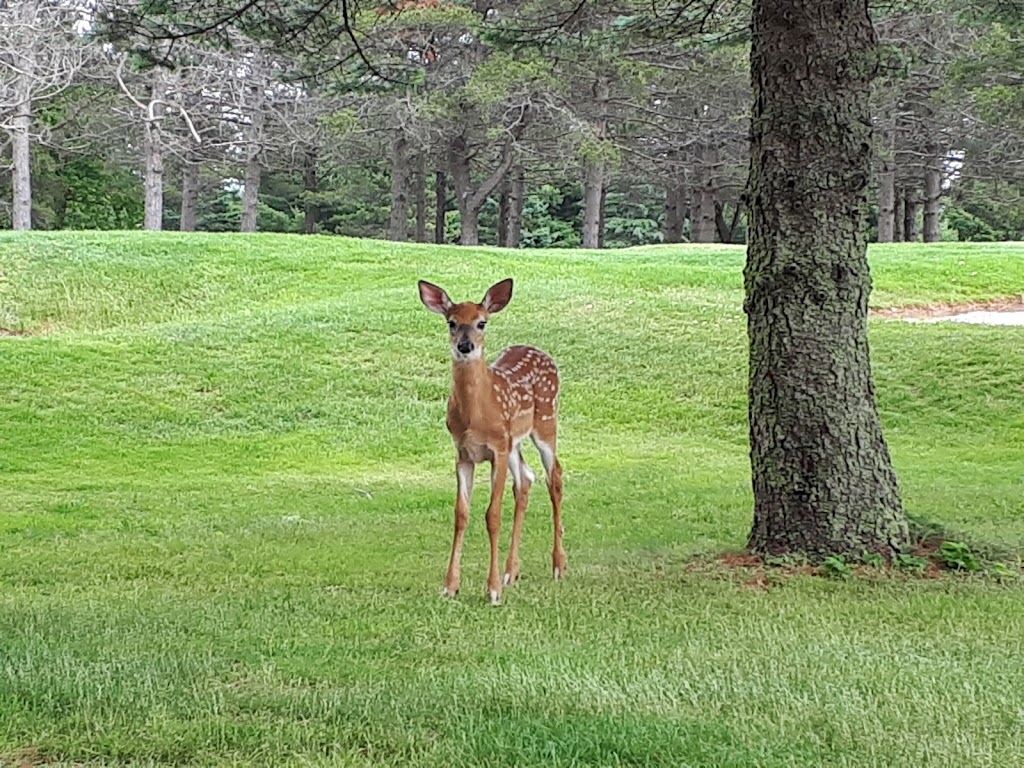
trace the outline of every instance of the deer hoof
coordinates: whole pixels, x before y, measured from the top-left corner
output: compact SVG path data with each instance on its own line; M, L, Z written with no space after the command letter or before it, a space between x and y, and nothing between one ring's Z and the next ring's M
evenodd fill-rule
M454 598L458 593L458 589L451 590L447 586L443 586L441 592L441 596L447 598Z
M557 566L553 567L553 577L555 581L561 580L563 573L562 569Z
M496 590L491 590L488 596L489 602L491 606L501 606L501 598L500 593Z

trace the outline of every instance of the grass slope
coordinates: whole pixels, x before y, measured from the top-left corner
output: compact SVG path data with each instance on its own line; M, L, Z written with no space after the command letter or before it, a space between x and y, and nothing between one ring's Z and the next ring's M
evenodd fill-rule
M687 570L692 554L743 547L751 509L745 425L745 322L740 308L743 251L728 247L660 247L609 253L469 250L322 238L153 234L7 234L0 236L0 327L46 332L0 340L0 763L38 759L93 764L299 765L1009 765L1024 762L1024 588L981 578L829 581L795 576L754 591L731 577ZM454 481L451 444L442 422L450 372L443 324L419 305L414 281L421 276L446 286L457 299L478 298L490 283L511 274L519 281L512 305L490 325L490 356L509 343L536 343L553 353L562 367L568 582L549 581L550 515L543 492L534 493L524 539L524 578L499 611L485 607L484 492L477 493L458 601L437 597L450 545ZM909 511L1012 549L1024 546L1024 329L871 322L880 406ZM1018 245L883 246L872 251L876 305L992 298L1024 291L1024 248Z

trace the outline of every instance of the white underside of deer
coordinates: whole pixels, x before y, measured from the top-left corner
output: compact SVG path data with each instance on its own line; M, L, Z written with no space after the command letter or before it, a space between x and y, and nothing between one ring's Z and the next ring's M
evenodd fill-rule
M500 605L503 586L517 582L520 574L519 548L530 489L536 477L523 458L521 445L528 437L538 449L545 470L553 514L554 538L552 567L555 580L565 575L566 565L561 518L562 470L557 457L557 421L560 381L555 361L544 351L530 346L510 346L488 367L483 348L485 326L490 316L504 308L511 300L512 282L509 278L490 287L482 303L453 303L443 289L421 280L419 284L421 299L427 308L447 317L453 358L453 385L448 405L447 426L455 443L457 490L455 509L455 532L449 565L442 594L454 597L460 588L462 547L469 519L476 465L485 462L491 463L491 495L485 518L491 547L487 592L492 605ZM515 503L512 539L504 571L499 570L499 540L505 484L511 473Z

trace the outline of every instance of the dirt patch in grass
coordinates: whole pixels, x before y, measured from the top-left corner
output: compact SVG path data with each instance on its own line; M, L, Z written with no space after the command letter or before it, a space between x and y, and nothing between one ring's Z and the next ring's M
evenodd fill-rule
M766 591L781 584L785 578L798 575L834 578L841 575L827 565L813 564L798 558L764 558L753 553L736 551L696 557L686 565L686 572L724 575L735 580L740 587L753 591ZM945 538L933 535L920 537L902 556L872 564L853 561L846 563L849 568L847 575L868 579L889 576L900 576L933 579L957 577L961 573L945 561L940 550ZM1010 569L1022 575L1019 567Z
M911 305L895 307L888 307L873 309L869 312L869 316L890 319L926 319L951 316L975 311L998 312L1024 312L1024 295L1010 296L987 301L951 303L943 303L924 305Z

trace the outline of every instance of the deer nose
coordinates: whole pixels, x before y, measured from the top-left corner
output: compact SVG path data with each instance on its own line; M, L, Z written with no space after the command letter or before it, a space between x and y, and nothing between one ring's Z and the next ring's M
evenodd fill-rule
M468 354L473 351L473 343L467 339L463 339L458 342L457 347L458 351L463 354Z

